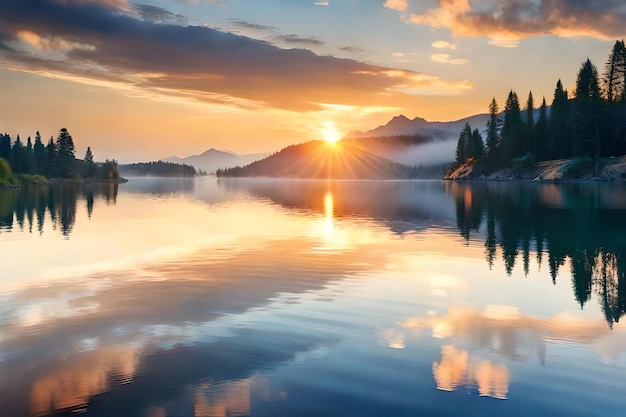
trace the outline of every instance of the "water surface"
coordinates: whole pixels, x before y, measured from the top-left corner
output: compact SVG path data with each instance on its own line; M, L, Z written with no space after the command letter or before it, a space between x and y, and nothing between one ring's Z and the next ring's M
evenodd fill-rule
M72 185L0 191L0 250L2 254L2 278L0 282L0 409L5 416L221 416L427 415L431 416L484 415L617 416L626 408L626 331L621 320L626 310L626 187L621 184L521 184L499 183L458 184L435 181L380 181L225 180L203 179L135 179L121 186Z

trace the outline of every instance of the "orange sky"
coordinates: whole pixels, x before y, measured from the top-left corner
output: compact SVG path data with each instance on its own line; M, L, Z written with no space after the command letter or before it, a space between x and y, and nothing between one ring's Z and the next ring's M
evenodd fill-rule
M26 138L39 130L44 138L57 135L59 128L66 126L75 138L79 158L90 144L97 160L141 161L200 153L212 147L243 153L276 151L287 145L317 139L331 122L340 133L371 129L399 114L446 122L485 111L492 95L502 101L511 88L524 98L531 89L538 100L544 94L549 102L558 77L571 91L579 65L588 57L601 68L615 39L622 37L626 11L621 0L598 3L575 0L543 1L446 0L412 1L406 0L307 2L266 1L238 0L189 1L152 0L140 5L124 0L32 0L40 6L36 9L18 0L4 0L0 8L0 86L5 98L0 105L0 131Z

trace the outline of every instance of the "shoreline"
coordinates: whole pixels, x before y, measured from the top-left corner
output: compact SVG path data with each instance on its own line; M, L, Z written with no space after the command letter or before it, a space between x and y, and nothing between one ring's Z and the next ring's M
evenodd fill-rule
M499 169L491 172L479 163L467 163L459 165L452 169L444 176L443 180L462 181L491 181L502 182L507 181L528 182L561 183L569 182L578 183L624 182L626 178L626 156L602 158L596 162L589 158L573 158L544 161L528 165L520 165Z
M51 186L61 184L68 184L72 183L77 184L109 184L107 183L120 184L126 183L129 181L125 178L120 177L119 179L111 180L90 178L82 179L76 179L54 178L47 179L45 183L31 183L9 184L0 184L0 190L14 189L30 187L37 186Z

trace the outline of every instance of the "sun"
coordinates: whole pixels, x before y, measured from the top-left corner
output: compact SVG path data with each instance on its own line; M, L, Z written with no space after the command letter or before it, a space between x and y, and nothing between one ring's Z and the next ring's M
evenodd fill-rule
M330 144L334 144L341 140L341 135L335 126L334 122L326 122L321 132L322 138L326 142Z

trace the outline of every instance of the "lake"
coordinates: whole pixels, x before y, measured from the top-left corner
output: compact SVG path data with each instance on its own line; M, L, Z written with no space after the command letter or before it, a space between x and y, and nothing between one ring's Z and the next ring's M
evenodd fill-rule
M207 177L194 179L133 179L125 185L67 185L0 191L0 414L4 417L41 416L139 416L144 417L229 416L619 416L626 410L626 245L626 184L457 183L436 181L383 181L227 180Z

